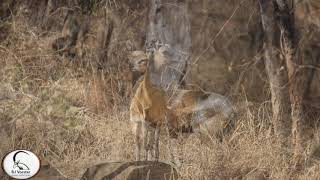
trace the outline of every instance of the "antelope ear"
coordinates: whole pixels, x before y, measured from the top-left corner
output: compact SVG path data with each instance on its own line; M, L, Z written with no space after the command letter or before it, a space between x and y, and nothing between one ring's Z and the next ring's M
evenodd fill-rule
M130 52L127 57L129 61L130 64L131 62L131 61L133 58L132 52Z
M127 40L125 44L126 45L126 49L129 51L133 51L134 47L133 43L129 40Z
M148 59L150 59L154 56L154 52L152 51L148 51L146 54Z
M137 52L135 51L129 51L128 58L130 63L135 57Z

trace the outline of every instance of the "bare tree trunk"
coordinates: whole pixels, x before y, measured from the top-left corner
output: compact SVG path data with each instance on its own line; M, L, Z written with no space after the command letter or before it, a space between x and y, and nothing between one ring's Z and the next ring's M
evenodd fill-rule
M190 25L188 11L188 6L187 1L173 0L150 0L149 14L148 21L149 21L147 35L147 44L151 45L153 41L159 41L162 43L170 45L170 62L166 66L161 72L151 72L151 81L157 85L169 91L176 88L180 85L180 81L184 75L185 70L188 63L191 51L191 40Z
M266 37L266 68L270 79L275 127L277 134L287 133L290 122L289 112L291 107L292 130L293 144L295 148L295 153L296 161L299 165L302 161L302 155L307 146L307 142L311 139L311 133L307 116L303 103L307 95L313 73L313 69L303 68L303 65L312 65L312 59L299 56L298 57L296 51L297 41L294 18L294 9L292 0L259 0L260 2L262 21ZM287 93L286 85L287 81L289 85L289 93ZM275 53L275 48L278 48L279 54ZM283 87L282 91L279 87Z
M295 154L298 161L300 161L303 153L306 147L307 142L311 139L311 132L309 128L310 123L306 120L308 119L303 103L308 91L311 81L313 74L313 70L306 68L299 68L303 65L308 65L312 64L312 59L308 58L304 58L296 55L296 51L297 39L295 33L295 27L293 5L290 6L288 0L277 0L275 5L276 5L277 24L278 24L281 31L281 49L287 65L290 82L290 86L289 91L292 111L291 115L293 124L292 132L293 138L293 143L295 147Z
M273 116L273 123L276 136L279 138L280 142L285 142L290 134L291 129L290 106L289 96L287 84L288 82L288 78L285 60L280 56L279 50L279 32L276 28L276 24L274 14L274 9L273 2L269 0L259 0L260 6L261 16L265 39L264 47L265 49L265 63L266 69L269 79L271 95L272 102Z

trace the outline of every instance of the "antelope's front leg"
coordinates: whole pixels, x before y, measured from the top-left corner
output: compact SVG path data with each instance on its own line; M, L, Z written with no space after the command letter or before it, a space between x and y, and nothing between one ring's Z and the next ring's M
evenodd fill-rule
M136 155L136 161L140 161L141 160L140 156L141 152L141 148L142 144L141 137L143 135L142 132L143 134L142 129L142 122L134 122L134 128L135 134L136 138L135 136L136 152L135 151Z
M159 141L160 131L160 127L161 126L157 125L155 131L155 136L154 151L154 155L155 161L159 161Z
M172 127L168 122L167 129L169 138L168 147L170 155L170 158L173 164L174 163L179 169L181 166L181 162L179 158L178 147L178 131L177 133L176 129L172 128Z
M147 161L152 159L152 153L154 141L154 137L155 129L148 124L145 124L144 129L145 129L144 142L145 156L145 160L147 160Z

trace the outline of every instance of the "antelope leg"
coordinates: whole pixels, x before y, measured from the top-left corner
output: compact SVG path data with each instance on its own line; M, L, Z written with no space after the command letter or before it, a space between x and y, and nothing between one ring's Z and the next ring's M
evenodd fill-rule
M154 155L155 161L159 161L159 140L160 130L160 126L156 126L155 135L154 151Z
M140 161L141 160L140 157L141 148L142 142L141 143L142 127L142 122L135 122L134 126L135 130L135 137L136 135L135 139L136 143L135 141L136 145L136 161Z
M149 152L148 148L149 150L148 145L148 140L150 132L149 129L148 125L145 123L143 125L143 143L144 153L144 157L143 157L146 162L148 159L148 150Z
M155 157L152 156L155 154L153 154L155 139L155 128L150 126L147 126L148 128L147 147L146 145L147 160L151 160Z

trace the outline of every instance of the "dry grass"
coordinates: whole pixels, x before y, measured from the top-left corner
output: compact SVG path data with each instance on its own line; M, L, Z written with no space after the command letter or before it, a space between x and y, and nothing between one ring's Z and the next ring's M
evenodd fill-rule
M134 159L134 141L129 122L128 105L129 99L125 97L119 92L121 88L114 72L108 71L103 73L95 74L83 67L76 67L68 59L62 58L50 50L50 43L55 36L43 37L39 34L39 30L26 27L23 21L18 21L12 23L9 35L0 45L0 122L1 128L0 157L10 150L19 148L30 149L45 159L71 179L79 179L85 168L94 163L105 160L112 161L125 161ZM234 132L223 143L213 142L204 145L194 134L187 137L181 137L179 145L179 156L184 162L179 172L182 179L257 179L262 176L272 179L318 179L320 175L320 132L316 133L314 140L306 152L306 164L300 172L292 171L292 149L288 148L281 148L272 134L270 127L270 103L266 102L262 104L254 104L241 110L238 115L238 123ZM168 140L165 136L160 143L160 160L169 161L169 153L166 145Z

